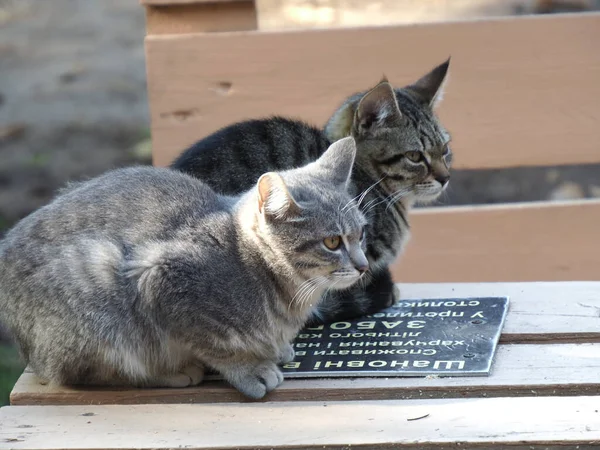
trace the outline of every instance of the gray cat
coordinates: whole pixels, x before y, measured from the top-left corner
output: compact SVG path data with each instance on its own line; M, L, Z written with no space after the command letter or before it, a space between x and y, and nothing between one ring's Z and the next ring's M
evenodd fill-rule
M250 398L260 398L280 384L283 378L277 364L291 361L295 355L290 343L326 290L347 288L357 282L369 266L363 248L365 219L346 190L356 152L353 138L337 141L317 161L297 170L264 174L250 191L236 198L218 195L202 182L178 171L148 167L120 169L67 189L51 203L20 221L0 243L0 315L13 333L25 359L41 378L62 384L121 385L183 387L200 383L206 366L218 371L237 389Z
M441 98L450 60L435 68L412 84L401 88L393 88L386 79L370 90L349 97L334 113L322 131L301 121L277 117L240 122L221 129L194 144L173 162L171 167L199 178L221 193L236 194L249 188L265 170L284 170L301 166L317 159L333 141L352 135L356 138L357 155L352 177L352 189L369 219L367 254L371 267L363 282L348 290L330 292L315 310L311 320L312 324L344 320L379 311L398 300L399 294L393 283L388 267L401 253L409 235L408 213L415 202L428 202L436 199L448 185L452 155L449 145L450 136L436 117L434 110Z

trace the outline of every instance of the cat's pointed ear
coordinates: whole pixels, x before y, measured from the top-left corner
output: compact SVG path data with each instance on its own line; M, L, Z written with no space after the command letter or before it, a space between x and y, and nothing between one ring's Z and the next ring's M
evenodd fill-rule
M441 101L443 97L445 85L448 78L448 72L450 61L450 57L445 62L436 67L416 82L408 87L418 93L431 108L435 108Z
M365 135L377 128L390 128L396 126L400 123L402 117L393 88L389 82L384 78L380 83L364 95L359 102L355 112L353 126L353 135L358 136Z
M258 206L259 212L270 218L282 219L297 215L301 210L289 192L282 177L278 174L273 172L262 174L257 183L258 201Z
M326 174L327 179L338 185L342 185L346 188L350 179L356 154L356 144L354 138L350 136L339 140L330 145L326 152L317 160L317 164L322 167Z

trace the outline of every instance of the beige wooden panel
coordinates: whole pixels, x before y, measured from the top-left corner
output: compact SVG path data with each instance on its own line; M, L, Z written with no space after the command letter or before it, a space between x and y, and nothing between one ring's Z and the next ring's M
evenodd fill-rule
M163 5L156 7L149 5L146 9L146 24L147 34L178 34L202 32L212 32L253 30L257 29L257 14L253 0L245 1L223 2L208 2L177 4L167 7Z
M411 299L488 296L509 296L510 300L509 312L502 332L501 343L523 343L600 342L600 282L537 282L535 283L441 283L419 284L400 284L401 297L407 301Z
M157 5L165 6L169 6L185 4L196 4L219 3L227 3L246 2L249 0L140 0L141 5L150 5L159 6Z
M554 345L500 345L490 377L416 378L380 378L287 380L267 397L267 401L329 401L483 397L560 395L558 396L600 394L600 344L558 344ZM35 375L26 371L20 378L11 395L11 405L148 404L167 403L216 403L244 401L244 397L232 388L220 382L208 382L198 387L179 389L79 389L50 385L41 385Z
M433 449L559 449L587 449L598 448L600 437L599 397L559 397L343 402L269 403L242 404L36 407L32 406L0 408L0 449L170 449L177 448L200 449L263 449L274 448L297 449L390 449L407 448L424 450Z
M411 214L412 236L405 254L393 268L395 281L412 282L454 282L600 280L600 253L597 248L600 235L600 200L585 200L576 202L554 203L549 202L470 207L457 207L416 210Z
M287 32L221 33L147 37L147 64L155 165L166 165L191 143L222 126L245 118L281 114L299 117L321 125L347 95L374 85L384 72L395 85L407 84L452 54L449 85L440 115L453 135L457 168L486 168L600 162L597 135L600 111L597 105L600 98L600 53L596 45L600 38L600 14L578 14L404 26Z

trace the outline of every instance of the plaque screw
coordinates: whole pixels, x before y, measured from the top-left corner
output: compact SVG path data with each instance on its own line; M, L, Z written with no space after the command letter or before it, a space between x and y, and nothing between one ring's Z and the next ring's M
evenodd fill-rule
M467 353L462 356L465 358L474 358L475 356L475 354L471 353Z
M480 319L476 319L471 321L472 324L483 324L484 322L484 321Z

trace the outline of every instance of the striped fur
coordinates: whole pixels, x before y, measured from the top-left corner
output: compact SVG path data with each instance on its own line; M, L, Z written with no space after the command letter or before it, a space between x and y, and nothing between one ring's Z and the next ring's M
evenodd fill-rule
M387 268L400 255L409 235L409 211L415 202L429 202L435 200L447 186L452 155L448 145L450 137L433 112L441 97L449 65L449 59L412 84L403 88L393 88L385 78L371 90L350 96L333 114L322 131L301 121L277 117L243 122L230 125L199 141L186 150L171 166L199 178L221 193L236 194L249 188L264 171L299 167L315 160L333 142L350 135L354 136L357 146L357 155L352 178L352 189L370 222L367 238L367 254L370 264L369 282L346 291L333 293L321 303L311 319L313 323L331 322L375 312L392 304L398 297Z

